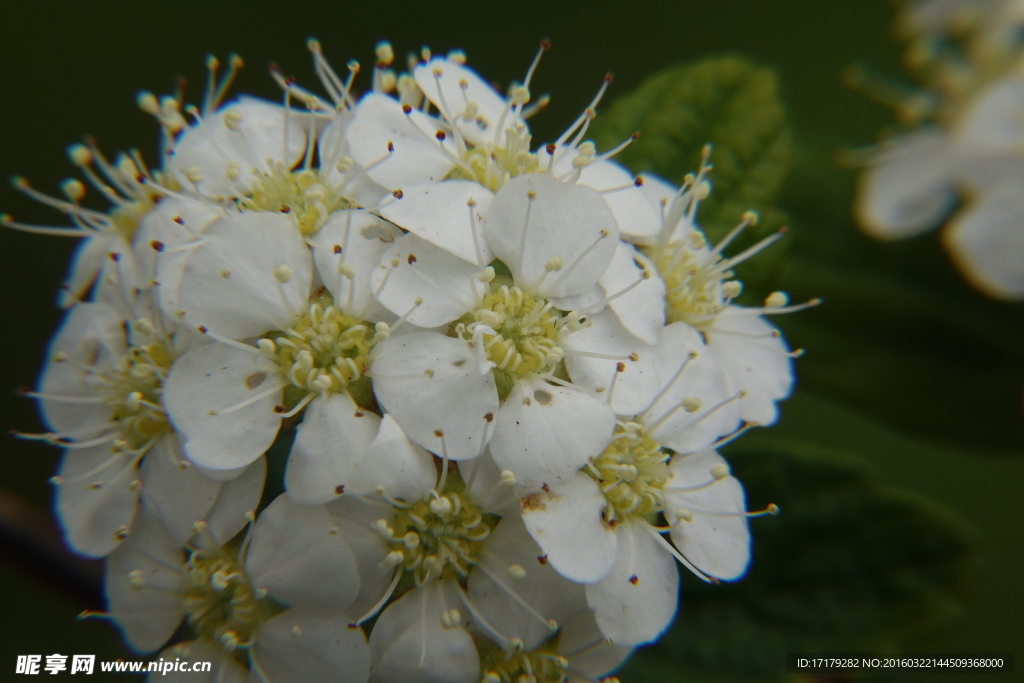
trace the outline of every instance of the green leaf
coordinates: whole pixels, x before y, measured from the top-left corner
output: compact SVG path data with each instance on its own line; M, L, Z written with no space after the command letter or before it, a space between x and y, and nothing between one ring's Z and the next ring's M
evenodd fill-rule
M755 210L765 215L771 211L791 161L791 134L779 96L775 71L757 66L743 57L730 55L669 67L646 79L635 91L618 99L607 113L596 118L591 129L600 149L612 148L638 130L640 137L615 158L636 173L650 171L676 184L700 167L702 147L712 144L711 162L714 167L709 176L714 191L701 205L697 219L714 242L739 222L744 211ZM750 241L779 227L777 220L770 220L758 230L751 231Z
M753 445L736 444L727 450L732 471L745 486L750 507L756 509L773 502L780 506L780 515L750 520L754 537L752 565L746 577L732 584L706 585L684 572L682 598L676 622L660 641L637 654L619 676L626 683L662 681L787 681L784 662L787 652L895 651L935 632L962 614L975 564L975 533L952 514L915 494L881 485L861 457L800 443L762 438Z

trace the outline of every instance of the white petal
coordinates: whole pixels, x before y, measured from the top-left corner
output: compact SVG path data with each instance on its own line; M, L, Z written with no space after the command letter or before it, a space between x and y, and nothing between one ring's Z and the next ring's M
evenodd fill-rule
M348 108L343 108L335 111L332 119L324 128L317 140L317 145L321 180L331 186L337 186L343 183L346 175L338 169L338 164L344 157L351 157L351 150L345 137L345 133L353 117L353 112Z
M737 306L729 305L716 317L706 335L709 347L736 387L748 393L740 402L740 416L745 421L766 425L774 423L778 414L775 401L787 398L792 390L793 380L792 360L788 354L789 350L778 331L764 318Z
M497 415L497 425L490 445L492 456L500 468L512 470L518 484L531 488L538 488L544 483L554 484L572 478L576 470L585 464L588 458L601 453L607 444L614 428L615 415L611 407L578 390L559 387L536 379L524 378L517 381Z
M389 96L369 93L357 105L354 116L345 133L354 160L367 171L370 178L388 189L393 190L422 183L442 180L456 163L444 150L434 136L440 123L415 109L406 114L399 103Z
M652 203L641 187L635 184L636 178L618 163L610 160L595 161L583 168L577 183L599 191L615 217L623 239L642 244L651 243L661 228L661 217L656 203ZM553 169L555 175L561 177L575 172L572 166L573 155L559 153L559 159ZM547 168L549 156L543 148L537 154L539 167Z
M413 71L416 82L434 106L455 118L460 131L471 144L493 143L496 128L506 107L506 102L493 88L469 68L441 57L436 57L427 63L418 65ZM459 116L464 112L467 101L477 106L477 115L469 122ZM503 125L506 129L513 125L513 120L510 112ZM439 92L438 85L445 101L443 106Z
M410 312L408 320L415 325L422 327L435 327L446 324L475 309L478 296L472 288L471 280L482 294L487 286L476 278L482 269L410 233L398 239L384 254L371 276L371 284L381 304L397 315L402 316Z
M67 279L62 283L58 303L63 308L68 308L85 299L105 262L111 246L121 240L118 236L113 234L97 234L82 239L75 251Z
M208 203L186 196L165 198L143 217L135 234L134 243L141 276L144 282L149 282L156 278L156 264L159 254L191 241L217 219L222 218L223 214ZM163 281L177 289L177 284L169 269L163 272Z
M307 407L291 450L285 475L285 487L293 501L305 504L325 503L342 494L345 485L352 477L356 464L365 457L378 431L380 419L376 414L358 407L347 392L317 397Z
M641 243L656 236L661 226L660 216L644 195L641 189L634 184L635 178L617 163L608 160L590 164L584 168L578 182L600 191L615 189L609 192L605 191L602 195L615 216L620 232L625 238Z
M259 336L271 330L286 329L292 325L297 314L305 310L312 280L312 260L308 247L287 216L275 213L249 212L219 221L208 227L202 238L203 242L189 251L177 291L167 292L161 287L162 305L167 314L192 327L204 326L213 332L234 339L243 339ZM274 274L282 266L290 269L290 279L281 283ZM162 262L158 260L158 279L162 279Z
M645 521L623 524L619 529L619 549L615 566L601 582L586 586L587 601L594 609L598 625L604 635L617 645L637 645L653 641L670 625L677 608L679 578L674 559L651 534Z
M286 495L280 495L262 512L253 528L245 566L245 571L254 589L266 589L271 597L293 607L343 611L349 607L359 591L358 571L354 554L337 532L333 519L325 507L296 504Z
M619 232L613 215L597 192L587 187L562 183L546 173L522 175L509 181L498 191L484 220L484 230L488 243L496 256L508 266L517 285L553 297L563 297L583 293L595 284L610 264L618 241ZM545 266L556 258L561 259L561 270L547 271Z
M596 480L578 471L574 477L563 483L550 486L548 491L540 491L524 497L520 501L523 521L530 533L545 553L551 566L566 578L582 583L591 583L601 580L614 566L619 541L615 530L603 521L602 514L607 502Z
M713 577L724 580L735 580L744 574L749 564L751 540L746 512L746 503L743 487L734 477L728 476L707 487L694 491L673 491L672 488L698 487L713 480L712 468L727 463L714 451L710 450L684 457L675 456L670 466L674 477L665 489L668 508L665 516L673 523L671 537L679 552L699 570ZM692 521L677 521L679 508L692 512Z
M478 457L494 430L494 417L498 412L498 397L492 373L479 374L473 353L464 341L431 332L418 332L386 340L372 367L374 386L379 402L398 422L412 441L437 454L446 454L449 459L461 460Z
M396 231L388 224L368 212L361 210L347 210L334 213L315 237L317 245L313 249L314 260L321 279L332 295L336 306L348 314L373 322L382 320L383 308L373 299L370 276L381 257L396 239ZM352 278L340 272L351 269Z
M272 392L262 398L235 410L224 412L284 383L279 375L266 369L266 364L256 365L258 355L209 339L205 344L192 348L173 364L164 387L164 403L177 430L183 434L189 459L204 468L226 470L245 466L254 461L268 449L276 436L280 423L280 415L274 411L282 396L280 392Z
M115 370L127 353L123 316L105 304L82 303L77 305L68 312L47 353L47 364L38 383L40 393L71 397L96 398L100 396L87 380L93 372ZM111 407L104 403L81 403L40 399L40 408L47 423L56 432L73 434L76 438L86 440L111 428Z
M269 681L285 683L289 681L337 681L341 683L366 683L369 677L370 661L369 649L361 629L348 627L349 618L342 614L324 614L308 609L289 609L261 625L253 654Z
M463 627L443 628L440 619L441 612L451 609L458 609L464 622L468 619L468 611L459 599L453 586L447 581L434 581L411 591L385 609L375 625L369 639L373 667L370 681L375 683L475 683L480 677L479 657L472 639Z
M394 573L392 568L380 566L382 561L391 548L371 529L372 523L381 518L383 509L380 505L368 503L351 496L343 496L326 506L338 528L338 533L352 551L358 565L359 577L359 594L347 611L352 621L364 615L382 598L390 584Z
M102 557L114 550L124 540L120 533L131 529L136 513L138 498L137 480L138 473L133 463L135 457L130 454L112 452L109 443L87 448L66 450L57 473L59 480L56 496L56 510L68 544L78 552L91 557Z
M193 527L196 521L205 520L220 491L222 484L206 477L186 459L177 435L172 433L159 438L145 457L139 476L142 482L142 500L150 511L160 519L169 535L183 545L193 534Z
M482 232L481 225L482 217L486 214L494 195L486 188L475 182L464 180L447 180L447 181L404 188L402 197L389 199L380 206L381 216L410 232L464 260L483 268L494 259Z
M549 299L557 309L565 311L579 310L598 311L603 310L606 306L605 302L606 298L604 290L598 283L580 294L566 297L552 297Z
M582 680L588 682L608 674L621 665L632 651L629 647L618 646L608 643L598 627L592 610L585 609L577 612L562 624L557 648L557 652L569 660L570 681L574 681L573 675L580 676Z
M674 323L664 328L661 341L655 348L656 365L663 393L640 419L650 430L654 439L678 452L689 452L701 449L738 427L740 410L737 393L728 377L715 358L703 343L695 330L684 323ZM699 407L691 414L682 407L683 400L691 397L699 399ZM690 352L695 352L697 357L689 358ZM685 368L675 377L685 362Z
M589 325L566 336L560 343L566 352L566 367L574 385L586 391L602 402L608 402L611 395L611 408L619 415L635 415L649 407L659 388L659 381L655 366L653 348L644 343L625 330L613 312L607 310L589 316ZM603 354L613 359L589 357L585 353ZM618 363L624 364L623 372L617 372Z
M235 198L245 194L254 168L263 172L270 171L266 161L284 162L286 167L292 167L304 154L307 139L304 126L285 123L289 115L281 105L249 97L244 97L212 113L207 113L202 122L186 130L165 160L165 170L176 176L181 184L188 187L192 184L185 179L187 170L198 169L203 179L196 186L203 195L213 198ZM227 117L235 117L229 127Z
M956 144L958 149L965 157L982 158L1009 156L1020 151L1024 143L1024 124L1019 115L1024 108L1024 79L1013 73L995 81L976 96L957 130Z
M974 285L990 296L1007 299L1024 299L1024 198L1024 184L1014 178L996 189L979 197L977 203L958 214L943 234L944 244L966 278Z
M954 160L946 134L936 130L921 130L901 136L879 155L862 176L856 210L862 226L872 236L888 239L908 237L921 233L935 226L952 208L957 198L953 185Z
M173 683L245 683L249 673L236 659L222 649L203 639L181 642L160 652L159 657L169 664L182 660L189 662L208 662L212 665L209 671L160 671L160 679L153 679Z
M389 496L407 501L418 501L432 488L437 476L433 460L429 453L411 442L391 415L386 413L380 423L379 431L369 448L359 453L346 492L359 495L369 495L382 485Z
M646 172L639 175L642 181L641 190L651 206L656 208L659 214L663 212L663 207L666 207L673 202L679 193L680 188L652 173ZM650 243L645 241L633 240L635 243L646 244Z
M255 512L261 499L267 473L267 458L261 457L241 470L241 474L225 482L222 486L217 500L207 514L207 532L220 544L228 543L249 521L245 514Z
M107 560L105 576L105 591L111 616L121 629L129 645L135 650L141 652L155 651L167 641L184 617L181 600L176 594L182 581L181 571L175 568L184 567L184 554L179 545L165 533L159 522L145 511L141 509L133 534ZM129 584L129 573L140 571L145 584L141 589Z
M600 284L609 298L614 297L608 304L629 332L652 346L657 343L661 329L665 324L665 285L656 268L648 258L626 243L620 241L611 264L600 279ZM623 294L615 296L633 286ZM645 272L649 278L644 279Z
M530 536L519 517L512 515L501 520L482 548L478 565L469 575L467 590L472 604L490 625L506 638L520 638L526 651L533 649L554 635L549 622L554 622L556 628L580 609L588 611L582 587L563 578L548 564L542 564L539 560L543 553ZM525 575L516 574L515 579L510 572L519 570L525 571ZM528 604L532 611L524 607L522 603Z

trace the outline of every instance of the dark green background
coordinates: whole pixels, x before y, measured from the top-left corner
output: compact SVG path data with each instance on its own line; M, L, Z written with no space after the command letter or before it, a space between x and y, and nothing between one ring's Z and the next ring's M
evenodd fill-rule
M850 254L874 254L852 230L848 211L854 174L833 164L836 150L871 142L891 121L887 112L840 85L840 70L854 61L865 61L899 74L898 47L892 39L893 8L884 0L720 0L596 5L543 2L496 3L186 2L9 3L3 8L0 54L4 83L0 125L0 173L25 175L37 188L52 192L71 171L63 146L91 133L108 153L134 146L155 162L156 124L133 105L137 89L170 92L177 76L187 77L191 102L201 99L204 55L239 52L247 61L236 90L277 98L265 68L272 60L307 86L317 86L304 45L307 37L316 35L339 70L353 56L370 67L375 41L390 38L398 55L427 43L437 52L462 47L479 73L502 84L522 77L541 37L554 43L535 78L533 91L552 94L552 106L531 123L537 141L553 139L584 107L608 70L616 74L608 102L634 89L645 76L666 65L736 51L777 69L797 144L796 169L780 203L793 214L793 233L810 242L826 232L851 243ZM882 480L929 497L958 514L978 530L983 548L974 604L925 650L1024 652L1022 567L1024 560L1023 465L1016 448L990 449L983 434L973 443L969 423L958 440L932 438L926 424L886 424L870 397L832 394L820 377L784 406L782 425L751 438L791 437L855 450L872 461ZM0 235L3 349L0 377L4 428L38 430L33 404L14 395L14 388L34 384L47 340L62 316L53 304L72 246L69 241L10 232ZM101 659L127 655L110 629L101 622L77 623L72 618L88 603L88 591L55 587L13 547L3 548L0 679L7 679L18 653L97 653ZM57 462L57 449L11 440L3 448L1 491L46 510L50 503L49 478ZM4 188L0 190L0 209L28 222L61 225L61 217ZM889 260L916 250L934 259L944 282L954 279L930 237L883 252ZM992 316L1019 319L1020 309L991 304L965 291L957 295ZM813 310L808 332L798 324L787 330L793 345L814 349ZM1021 419L1019 394L1004 423L1019 431ZM959 401L970 405L976 396L952 394L946 404L955 417ZM1005 372L1023 388L1024 375L1015 364ZM964 365L979 361L964 353Z

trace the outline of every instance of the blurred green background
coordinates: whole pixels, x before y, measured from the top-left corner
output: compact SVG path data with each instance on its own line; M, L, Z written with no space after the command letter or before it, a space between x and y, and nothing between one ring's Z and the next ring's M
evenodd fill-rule
M809 351L797 364L798 391L783 407L780 425L748 434L725 451L755 507L776 501L784 514L754 521L754 561L748 579L731 586L705 587L685 576L679 621L661 643L637 655L621 675L623 681L787 681L780 656L789 651L1024 652L1024 532L1024 412L1024 306L989 301L963 285L932 234L888 246L858 235L850 214L856 173L835 163L838 151L871 143L893 122L888 112L842 86L839 74L851 63L866 63L899 77L899 45L893 38L894 7L887 1L721 0L611 5L527 2L505 4L193 2L8 3L0 52L6 83L0 118L0 173L25 175L38 189L52 192L72 170L62 150L88 133L109 153L135 146L155 162L158 128L133 102L138 89L170 93L179 75L188 79L190 102L200 99L206 54L240 53L247 62L235 90L278 98L265 66L274 61L306 86L317 86L304 41L316 35L337 67L353 57L370 66L376 40L391 39L398 56L427 44L438 53L461 47L480 74L503 84L522 77L542 37L554 43L535 78L533 92L553 95L549 109L530 122L536 142L551 140L584 108L608 70L616 76L593 131L602 147L629 134L639 120L643 136L620 160L638 170L651 168L676 176L692 168L703 136L716 139L719 155L740 144L739 165L722 165L705 223L713 234L738 205L761 209L766 228L787 223L790 235L739 274L759 297L783 288L797 301L822 295L824 307L776 320L793 346ZM1 678L10 677L16 654L95 653L102 659L130 656L108 624L73 619L83 608L100 609L99 565L62 556L48 515L57 448L11 439L4 447L0 510L3 596ZM7 320L0 383L6 429L40 430L32 402L15 396L15 388L34 384L49 337L62 316L53 304L73 243L9 231L1 236L3 320ZM682 136L658 129L657 114L692 71L630 97L645 77L668 66L728 54L743 55L754 64L709 77L717 90ZM62 218L5 187L0 190L0 209L27 223L60 224ZM993 675L954 673L877 680L975 680Z

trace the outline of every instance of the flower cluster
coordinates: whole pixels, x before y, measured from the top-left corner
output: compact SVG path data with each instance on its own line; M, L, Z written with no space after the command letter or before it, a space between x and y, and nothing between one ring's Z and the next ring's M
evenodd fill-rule
M633 177L584 138L610 77L585 112L555 142L536 148L526 122L547 100L533 100L529 85L546 43L523 79L502 96L466 66L463 54L410 56L407 73L395 74L391 46L380 43L370 91L355 97L356 62L342 79L309 43L326 99L273 72L285 95L282 105L246 97L222 102L239 60L218 86L216 59L202 108L143 92L138 104L158 120L164 140L160 170L149 170L136 153L108 162L93 146L74 146L70 158L113 207L104 212L84 207L85 184L66 180L63 200L44 196L19 179L18 188L70 216L73 228L46 228L5 221L14 228L83 238L62 298L68 317L54 340L35 397L52 432L33 436L67 449L53 484L68 545L84 555L106 558L109 614L135 650L214 660L217 680L482 681L486 683L592 681L617 668L635 646L655 640L674 618L679 582L676 561L709 583L740 578L750 559L749 517L779 511L748 512L742 487L715 449L755 425L771 425L792 384L791 352L765 315L799 310L777 291L760 307L740 307L733 267L779 238L777 234L732 257L724 255L731 239L758 218L750 212L730 235L712 247L694 222L698 205L710 190L707 162L679 188L652 176ZM267 501L267 451L276 442L288 449L282 495Z
M976 287L994 297L1017 299L1024 297L1024 187L1024 41L1024 5L1018 0L919 0L909 5L902 15L902 27L909 38L905 62L921 83L921 89L903 87L855 73L855 82L894 107L902 122L912 128L884 143L869 154L868 167L862 179L857 209L862 227L872 235L887 239L910 237L936 226L962 204L943 232L945 246L966 278Z

